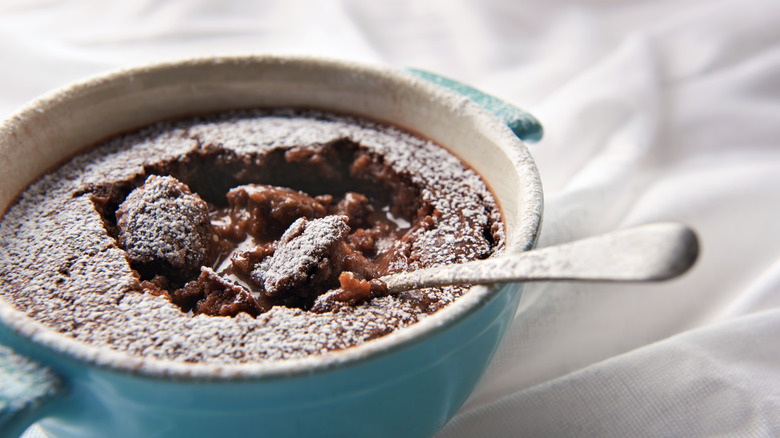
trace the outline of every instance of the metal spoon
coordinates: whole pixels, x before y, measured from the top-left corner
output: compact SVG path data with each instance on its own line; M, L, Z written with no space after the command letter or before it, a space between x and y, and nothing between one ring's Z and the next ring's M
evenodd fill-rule
M680 275L690 268L698 256L699 248L697 236L689 227L676 223L653 223L547 248L508 254L494 258L389 275L379 278L387 285L389 294L426 287L465 284L487 284L507 282L550 281L618 281L641 282L666 280Z

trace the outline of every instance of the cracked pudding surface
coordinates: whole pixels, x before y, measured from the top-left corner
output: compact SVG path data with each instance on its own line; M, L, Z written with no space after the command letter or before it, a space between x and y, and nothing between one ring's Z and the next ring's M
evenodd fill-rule
M503 247L504 235L499 208L481 178L442 147L393 127L356 118L315 111L291 110L257 110L225 113L158 124L112 139L74 158L32 184L7 211L0 222L0 296L40 322L78 340L142 356L186 362L237 363L297 358L355 346L416 322L468 292L466 287L431 288L387 296L371 280L384 274L489 257Z

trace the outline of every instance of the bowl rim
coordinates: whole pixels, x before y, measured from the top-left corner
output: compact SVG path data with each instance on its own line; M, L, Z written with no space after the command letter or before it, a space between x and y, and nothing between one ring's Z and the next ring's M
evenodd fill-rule
M127 352L94 345L70 337L44 325L5 300L0 299L0 321L18 335L26 338L49 352L64 356L97 368L149 377L174 377L180 379L210 381L286 379L358 364L410 347L447 329L477 311L503 290L505 286L473 286L468 293L422 320L384 336L353 347L301 358L235 364L189 363L137 356ZM524 251L534 248L541 227L543 202L540 176L530 153L523 142L496 116L469 99L399 68L311 56L259 55L234 55L188 58L116 69L75 82L49 92L23 106L0 124L0 140L14 133L30 119L61 101L79 96L95 87L171 69L184 69L213 64L258 64L267 63L308 64L349 73L359 73L390 80L407 87L429 99L438 100L449 108L455 108L476 126L489 131L509 157L525 184L522 191L525 201L518 219L522 232L508 251Z

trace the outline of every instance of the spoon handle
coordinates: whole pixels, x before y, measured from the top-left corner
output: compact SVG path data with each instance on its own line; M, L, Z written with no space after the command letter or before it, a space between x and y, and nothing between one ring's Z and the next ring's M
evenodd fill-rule
M627 281L634 282L666 280L678 276L690 268L697 258L699 246L696 234L683 224L663 222L639 226L565 244L524 252L507 254L500 257L389 275L381 278L387 285L390 293L427 287L461 284L486 284L521 281Z

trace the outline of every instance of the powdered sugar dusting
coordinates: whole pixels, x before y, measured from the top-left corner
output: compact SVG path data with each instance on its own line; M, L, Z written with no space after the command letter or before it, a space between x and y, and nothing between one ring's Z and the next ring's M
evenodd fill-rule
M186 186L171 177L151 175L142 186L133 191L120 206L117 215L119 231L118 241L127 252L131 260L138 263L165 262L174 268L188 270L197 269L202 263L207 252L209 219L207 204L196 195L191 194Z
M79 340L141 356L184 362L235 363L281 360L319 354L324 351L353 347L413 323L460 297L468 289L456 287L429 289L380 298L335 312L319 314L299 309L277 306L255 318L243 313L233 318L187 314L165 299L142 290L137 273L130 267L127 254L108 231L89 196L90 187L146 178L148 166L176 160L193 151L212 149L231 151L239 156L255 157L277 148L312 147L347 138L384 157L394 170L410 176L436 212L434 224L412 228L406 242L408 260L397 269L408 269L486 257L502 246L503 232L499 210L480 177L439 146L394 128L364 120L313 111L274 110L227 113L211 117L161 123L111 141L68 162L58 170L41 178L27 189L0 222L0 296L44 324Z
M264 260L256 266L252 273L253 279L259 283L263 284L266 293L273 296L279 294L282 286L289 288L304 283L311 274L313 267L320 262L334 244L343 239L349 230L346 222L346 218L335 215L309 221L304 218L297 219L282 236L278 247L272 256Z

